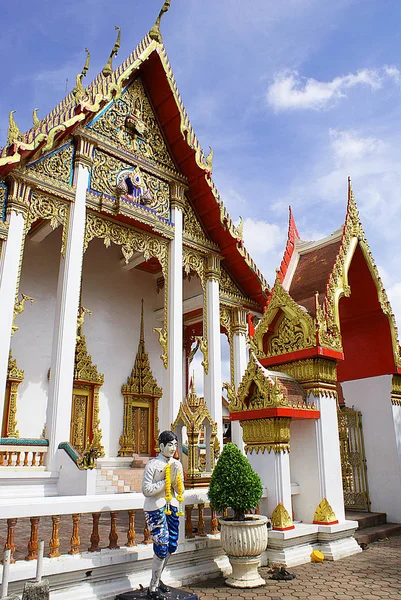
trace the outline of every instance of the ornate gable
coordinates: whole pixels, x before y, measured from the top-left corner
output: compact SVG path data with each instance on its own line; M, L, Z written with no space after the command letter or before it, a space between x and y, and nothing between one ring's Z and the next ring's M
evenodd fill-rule
M156 165L162 165L174 171L175 166L169 152L161 130L159 126L141 80L137 78L122 92L121 96L106 107L92 122L87 125L87 129L98 137L107 141L111 144L129 152L137 157L144 159Z
M74 148L71 142L64 145L47 155L27 165L27 172L37 178L46 180L48 178L68 185L72 185L73 171L73 164Z
M278 275L265 312L255 331L252 345L259 358L277 356L312 347L316 345L315 325L314 321L307 311L296 303L284 289L282 285L280 275Z

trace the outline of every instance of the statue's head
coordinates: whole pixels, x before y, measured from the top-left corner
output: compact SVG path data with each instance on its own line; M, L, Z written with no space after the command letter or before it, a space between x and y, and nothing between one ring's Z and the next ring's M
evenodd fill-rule
M178 439L174 432L166 430L161 433L160 434L158 439L159 443L160 452L167 458L173 457L177 449L178 443Z

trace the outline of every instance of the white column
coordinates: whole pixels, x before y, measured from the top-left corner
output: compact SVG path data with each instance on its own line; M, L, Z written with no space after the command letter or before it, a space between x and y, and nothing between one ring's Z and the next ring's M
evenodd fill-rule
M308 399L311 403L313 400L317 408L320 412L320 419L316 420L315 425L316 442L318 469L320 497L316 499L316 508L323 498L326 498L333 510L338 520L341 521L345 519L340 450L337 415L337 398L320 395Z
M75 200L70 207L68 226L68 233L65 257L61 257L60 262L52 349L48 404L47 409L46 432L49 443L48 468L53 469L57 468L56 455L59 442L69 441L72 404L73 376L76 340L77 315L79 306L83 257L86 214L86 193L88 185L92 147L84 140L78 139L79 148L76 157L74 176L74 184L76 188Z
M222 410L222 387L221 354L220 316L219 280L220 270L220 257L211 254L208 258L208 263L206 271L207 321L208 361L208 373L205 373L204 382L204 397L213 421L217 422L218 428L218 438L221 449L223 445Z
M247 322L246 320L247 314L245 310L239 308L233 310L232 337L234 364L234 386L237 391L247 367L248 361L248 356L246 344ZM231 421L231 441L244 453L244 445L241 426L239 421Z
M290 461L288 452L281 452L275 453L272 449L270 453L266 450L264 453L260 452L247 453L247 457L252 467L259 475L261 479L263 487L266 488L267 497L262 499L260 507L261 513L270 517L278 504L282 503L292 519L291 481L290 474Z
M7 203L7 213L8 233L7 240L3 242L0 261L0 389L0 424L4 408L5 391L8 368L11 332L14 309L19 282L21 254L23 250L24 240L25 215L28 209L30 189L21 182L14 179L11 183L11 188Z
M170 187L171 203L171 219L175 226L175 232L174 239L170 242L169 261L168 302L168 375L167 398L163 399L165 410L161 410L161 430L170 428L178 413L180 405L183 399L183 273L183 216L184 188L175 183L171 183Z

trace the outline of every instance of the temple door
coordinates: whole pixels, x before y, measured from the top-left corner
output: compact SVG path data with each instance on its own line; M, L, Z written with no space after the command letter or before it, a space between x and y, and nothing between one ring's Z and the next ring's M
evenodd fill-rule
M149 404L135 403L132 407L133 447L133 449L135 454L144 454L149 455L152 453L151 442L152 442L150 433L151 431L151 407Z
M72 410L70 432L70 442L78 452L82 453L92 440L93 435L92 426L92 414L93 410L92 393L91 389L88 385L88 389L73 389L73 395Z

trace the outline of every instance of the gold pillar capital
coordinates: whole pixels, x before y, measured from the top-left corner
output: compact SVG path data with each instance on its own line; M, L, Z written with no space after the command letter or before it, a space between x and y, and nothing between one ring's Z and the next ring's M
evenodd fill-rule
M231 333L234 334L241 334L246 335L247 331L247 311L242 308L235 308L232 310L233 320L232 318Z
M205 275L208 280L215 280L220 281L220 267L221 257L216 254L208 254L206 262L206 270Z
M89 169L92 167L93 162L94 144L83 135L81 134L75 136L76 143L75 152L75 167L81 165Z
M13 174L8 177L8 185L7 208L6 210L7 214L11 214L11 212L15 212L21 214L25 217L29 210L29 204L32 192L32 187L25 182L22 177L17 174Z
M184 212L185 204L185 187L181 184L175 181L171 181L169 185L170 187L170 204L172 209L177 208Z

